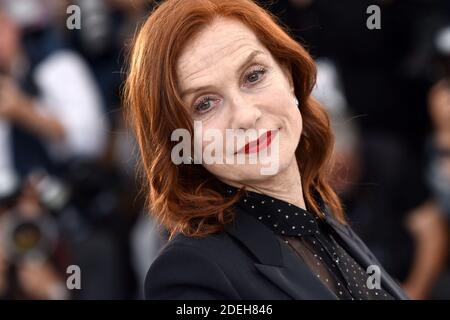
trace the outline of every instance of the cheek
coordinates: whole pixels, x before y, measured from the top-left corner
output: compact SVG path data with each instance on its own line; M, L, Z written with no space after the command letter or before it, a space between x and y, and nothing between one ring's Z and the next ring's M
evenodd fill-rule
M283 92L283 96L287 98L272 101L270 105L272 106L269 111L274 117L280 121L282 126L287 130L289 134L296 134L300 135L302 130L302 117L299 109L294 103L292 95L286 94L286 92Z
M280 145L280 152L282 152L281 159L290 159L295 153L300 141L303 128L302 117L300 111L296 105L292 103L283 111L283 115L281 136Z
M222 119L218 119L213 121L202 123L202 134L196 135L195 134L195 139L199 146L201 145L203 150L207 145L211 144L211 137L208 138L210 139L206 139L205 135L208 131L210 135L214 132L214 134L220 132L222 137L225 137L226 128L225 121L220 120Z

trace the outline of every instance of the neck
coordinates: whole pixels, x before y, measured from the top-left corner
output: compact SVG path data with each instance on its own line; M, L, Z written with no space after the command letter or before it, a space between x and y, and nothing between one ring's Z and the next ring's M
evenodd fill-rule
M303 209L306 209L303 193L300 171L296 159L294 157L289 166L285 169L276 175L261 181L255 180L257 181L246 182L247 190L267 195L293 204ZM229 184L237 187L241 187L244 185L223 181Z

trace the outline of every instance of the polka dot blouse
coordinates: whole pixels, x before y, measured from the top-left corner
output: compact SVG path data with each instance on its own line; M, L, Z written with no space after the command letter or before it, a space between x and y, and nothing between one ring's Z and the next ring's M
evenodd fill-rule
M239 200L238 205L268 227L304 261L312 271L316 277L340 299L353 300L360 300L365 299L374 300L394 299L391 295L382 289L369 289L366 284L369 275L347 252L339 243L339 238L332 228L319 217L290 203L265 195L254 192L249 191ZM227 185L226 192L231 195L239 190Z

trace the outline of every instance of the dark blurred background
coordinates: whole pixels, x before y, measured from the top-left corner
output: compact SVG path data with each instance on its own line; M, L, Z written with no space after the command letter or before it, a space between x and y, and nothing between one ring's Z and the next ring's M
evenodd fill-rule
M120 95L127 52L136 29L153 8L153 0L0 0L0 299L141 299L143 280L148 267L165 241L143 206L135 169L138 153L133 137L123 118ZM288 0L268 1L258 0L260 4L275 14L297 40L305 46L317 61L318 77L313 94L329 111L336 135L335 160L333 183L342 198L349 221L390 273L401 282L408 294L415 299L450 299L449 231L450 205L450 0ZM81 269L81 289L68 290L66 268L75 264ZM366 22L374 13L366 10L372 4L380 9L379 29L369 29ZM76 7L81 9L80 29L69 28L75 22Z

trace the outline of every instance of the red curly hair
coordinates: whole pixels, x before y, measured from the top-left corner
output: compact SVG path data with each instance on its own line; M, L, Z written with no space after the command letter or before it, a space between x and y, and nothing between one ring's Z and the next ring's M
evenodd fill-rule
M178 86L175 66L180 53L187 43L216 17L236 18L251 29L279 63L289 67L294 81L295 93L300 102L299 106L303 120L303 136L296 151L296 158L300 169L306 205L309 211L322 216L315 194L319 195L338 220L345 224L345 219L340 201L328 183L328 176L331 166L330 160L334 142L329 120L325 111L310 95L315 82L316 70L314 61L304 48L290 36L290 31L280 23L276 17L251 0L167 0L157 5L138 32L131 52L128 73L124 89L126 114L135 132L142 159L142 171L147 203L151 213L170 233L170 238L179 232L189 236L203 236L224 230L225 225L233 220L232 205L238 200L241 192L230 198L225 198L217 189L218 180L201 165L175 165L171 160L171 151L175 143L170 139L172 131L178 128L186 128L193 134L192 121L183 104Z

